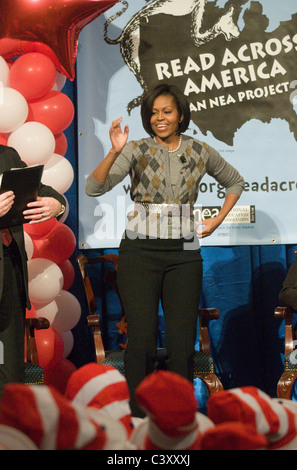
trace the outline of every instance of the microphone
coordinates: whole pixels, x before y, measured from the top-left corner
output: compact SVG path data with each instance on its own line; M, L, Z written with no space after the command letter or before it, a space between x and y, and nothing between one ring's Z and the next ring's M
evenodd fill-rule
M181 157L180 155L180 160L182 164L186 163L186 158L182 155Z

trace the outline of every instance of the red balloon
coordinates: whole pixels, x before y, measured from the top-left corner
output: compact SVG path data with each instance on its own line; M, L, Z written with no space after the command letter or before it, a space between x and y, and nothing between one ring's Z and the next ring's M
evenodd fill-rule
M33 305L31 305L31 309L29 310L30 309L26 309L26 318L35 318L36 316L36 311Z
M4 133L3 135L1 132L0 137L0 143L1 145L5 145L6 147L8 138Z
M78 37L82 29L89 23L116 4L118 0L10 0L2 0L0 4L1 27L0 32L0 55L5 59L20 56L29 52L39 52L48 56L54 63L59 72L72 80L75 78L75 64L77 55Z
M32 238L36 237L36 238L45 236L48 233L58 224L58 222L56 218L52 218L48 220L37 224L30 224L28 223L23 225L24 231Z
M77 370L77 369L73 363L67 359L64 358L52 368L50 370L46 370L44 374L44 381L46 385L54 387L57 390L62 394L64 394L67 386L68 381L73 372Z
M71 123L74 116L74 106L70 98L65 94L61 92L52 90L39 100L31 101L28 103L29 111L27 119L27 122L32 121L36 121L43 124L51 130L54 135L63 132Z
M38 357L40 366L45 370L49 370L59 363L62 358L64 348L63 341L60 335L51 327L47 329L41 330L36 330L35 334Z
M63 132L56 135L55 136L56 145L55 148L54 153L56 153L60 155L65 156L68 146L68 142L66 137L64 133Z
M62 272L64 280L64 283L62 289L65 290L69 290L72 285L74 281L75 275L74 267L73 266L70 260L66 259L68 260L65 261L60 265L59 266Z
M54 64L46 55L38 53L28 53L17 59L12 66L9 75L9 80L10 86L18 91L28 100L36 99L40 98L49 92L52 88L56 79L56 68Z
M44 237L39 239L32 239L34 246L34 250L32 258L44 258L52 261L59 266L71 256L74 251L76 243L75 236L70 228L62 223L58 222L56 226Z

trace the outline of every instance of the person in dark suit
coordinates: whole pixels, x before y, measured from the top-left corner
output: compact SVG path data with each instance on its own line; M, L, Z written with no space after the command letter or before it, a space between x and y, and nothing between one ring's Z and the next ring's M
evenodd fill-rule
M28 288L27 253L26 255L23 225L2 228L0 239L0 340L4 356L0 362L0 398L5 384L11 382L23 382L24 378L24 324L26 308L31 309ZM55 217L61 217L65 209L66 199L52 188L41 183L39 188L37 200L29 203L23 214L29 223L39 223ZM17 151L11 147L0 145L0 174L12 168L22 168L27 166L21 159ZM11 190L0 194L0 218L7 214L13 205L15 196Z

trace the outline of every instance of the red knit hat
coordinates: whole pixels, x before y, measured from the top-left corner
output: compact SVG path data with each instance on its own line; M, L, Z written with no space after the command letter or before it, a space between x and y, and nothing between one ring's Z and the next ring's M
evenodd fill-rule
M213 425L209 418L197 412L198 404L195 397L193 386L189 381L175 373L167 371L157 371L146 377L136 389L136 398L139 405L145 410L147 417L136 428L131 437L131 442L140 448L146 450L169 449L198 450L200 447L200 437L203 432Z
M130 397L128 387L124 376L118 370L111 366L93 363L89 363L75 371L69 379L66 389L65 396L75 404L99 409L105 412L116 420L119 420L125 427L129 437L133 429L131 413L129 402Z
M224 422L226 423L219 424L207 430L201 437L200 446L201 444L201 450L255 450L266 449L268 442L264 435L257 433L247 425L240 422Z
M260 390L254 387L242 387L229 390L221 391L211 395L208 401L208 415L215 424L219 424L229 422L239 422L249 427L254 433L261 434L268 439L267 449L297 449L296 413L278 401L270 397Z
M53 388L43 385L32 386L21 384L8 384L4 389L1 405L0 423L17 429L29 437L40 450L86 450L119 449L123 447L126 439L126 434L122 425L96 410L81 407L74 405Z

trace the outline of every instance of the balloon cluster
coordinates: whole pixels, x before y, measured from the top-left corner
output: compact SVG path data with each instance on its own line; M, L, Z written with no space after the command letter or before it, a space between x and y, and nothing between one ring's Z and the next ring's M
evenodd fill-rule
M64 132L73 120L74 108L72 101L61 91L67 79L59 73L50 58L40 53L31 52L23 55L10 64L0 57L0 143L15 148L26 165L44 164L42 183L51 186L63 195L71 186L74 176L73 168L65 156L67 149L67 139ZM78 300L68 291L74 280L74 269L69 259L75 249L76 239L71 229L63 223L68 215L69 208L67 203L66 210L59 222L56 218L37 224L24 224L25 244L28 258L29 292L32 308L26 316L46 317L50 323L50 329L36 331L36 340L40 364L44 369L48 380L60 375L61 370L72 371L76 368L66 359L73 347L73 336L71 330L77 323L82 313Z
M75 78L75 65L78 47L78 38L82 29L118 2L119 0L2 0L0 4L0 16L1 20L0 37L0 54L5 60L20 56L29 52L38 52L44 54L52 60L58 71L71 80ZM126 4L125 0L120 1ZM36 83L39 77L36 76Z

